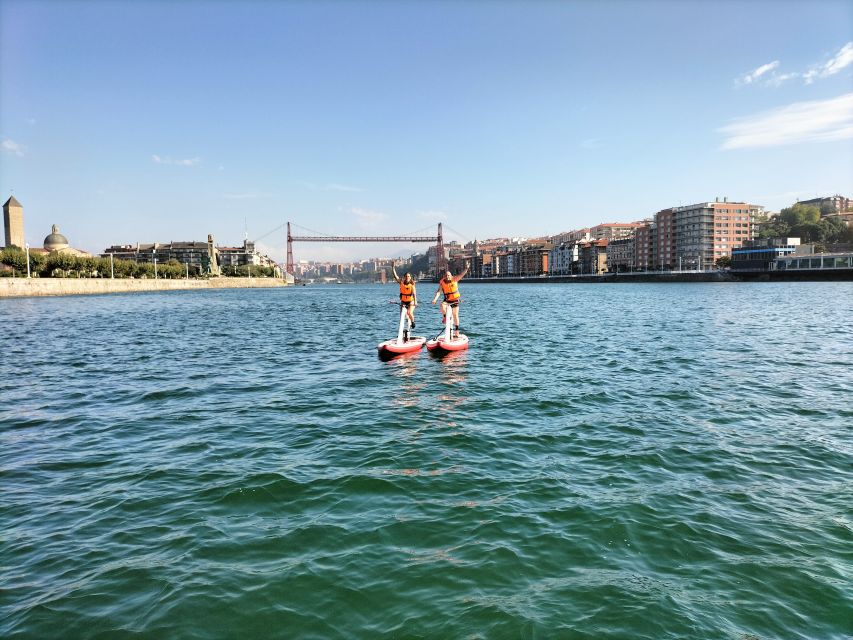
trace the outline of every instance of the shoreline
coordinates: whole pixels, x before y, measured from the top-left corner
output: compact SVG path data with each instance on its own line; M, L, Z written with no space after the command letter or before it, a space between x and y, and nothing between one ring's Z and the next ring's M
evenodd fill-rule
M133 279L81 278L0 278L0 298L37 297L79 295L97 295L161 291L202 290L244 288L274 288L293 286L282 279L272 278L246 278L218 277L220 278L183 280L175 279Z
M699 282L718 283L759 282L784 282L811 281L815 282L836 281L853 281L853 269L836 269L832 270L808 271L784 271L728 272L720 271L710 272L636 273L607 274L594 276L548 276L481 278L465 277L464 282L488 284L515 283L527 284L542 283L579 283L590 284L625 283L695 283Z

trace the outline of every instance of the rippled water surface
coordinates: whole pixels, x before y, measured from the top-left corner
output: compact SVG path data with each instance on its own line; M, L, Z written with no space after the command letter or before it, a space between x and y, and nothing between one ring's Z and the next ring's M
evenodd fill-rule
M384 363L374 347L397 332L392 286L331 286L0 301L0 554L0 637L125 638L698 638L735 640L849 638L853 635L853 481L853 284L479 285L463 283L462 329L472 338L470 351L437 360L425 352ZM438 312L426 304L417 311L419 333L439 333ZM422 283L421 298L428 301L434 285Z

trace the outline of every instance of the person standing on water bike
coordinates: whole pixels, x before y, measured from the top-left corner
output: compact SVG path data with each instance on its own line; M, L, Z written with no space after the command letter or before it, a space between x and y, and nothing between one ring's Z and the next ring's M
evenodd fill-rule
M400 303L401 307L405 308L411 325L411 329L415 329L414 309L417 305L417 298L415 284L413 279L411 273L405 273L402 279L397 275L394 265L392 265L392 273L395 280L399 283L400 289Z
M439 282L439 286L433 299L431 304L435 304L440 293L445 295L440 307L443 318L445 316L447 305L451 307L454 320L453 337L458 337L459 331L459 310L458 308L461 296L458 290L458 283L468 272L468 266L459 275L454 277L448 269L443 277Z

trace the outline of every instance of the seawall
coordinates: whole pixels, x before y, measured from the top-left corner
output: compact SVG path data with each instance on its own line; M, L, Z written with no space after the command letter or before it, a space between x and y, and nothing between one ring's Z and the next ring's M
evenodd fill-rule
M222 277L207 279L87 279L61 278L0 278L0 298L17 297L83 295L161 291L226 289L235 288L273 288L289 286L284 280L272 278L252 278Z
M646 272L611 274L592 276L509 277L487 278L476 278L466 277L464 282L491 284L524 283L528 284L561 283L591 283L596 284L619 283L685 283L708 282L782 282L805 281L853 281L853 269L826 269L826 270L733 272L729 271L683 272L666 272L662 273Z
M561 276L477 278L465 277L464 282L489 283L592 283L599 284L621 282L725 282L734 280L729 273L719 271L689 272L641 273L643 272L616 274Z

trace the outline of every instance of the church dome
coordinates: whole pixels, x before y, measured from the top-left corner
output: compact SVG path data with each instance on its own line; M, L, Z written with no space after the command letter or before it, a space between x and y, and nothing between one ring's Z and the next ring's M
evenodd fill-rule
M59 232L59 227L55 223L52 227L52 232L44 239L44 249L50 252L64 249L69 247L69 243L66 237Z

